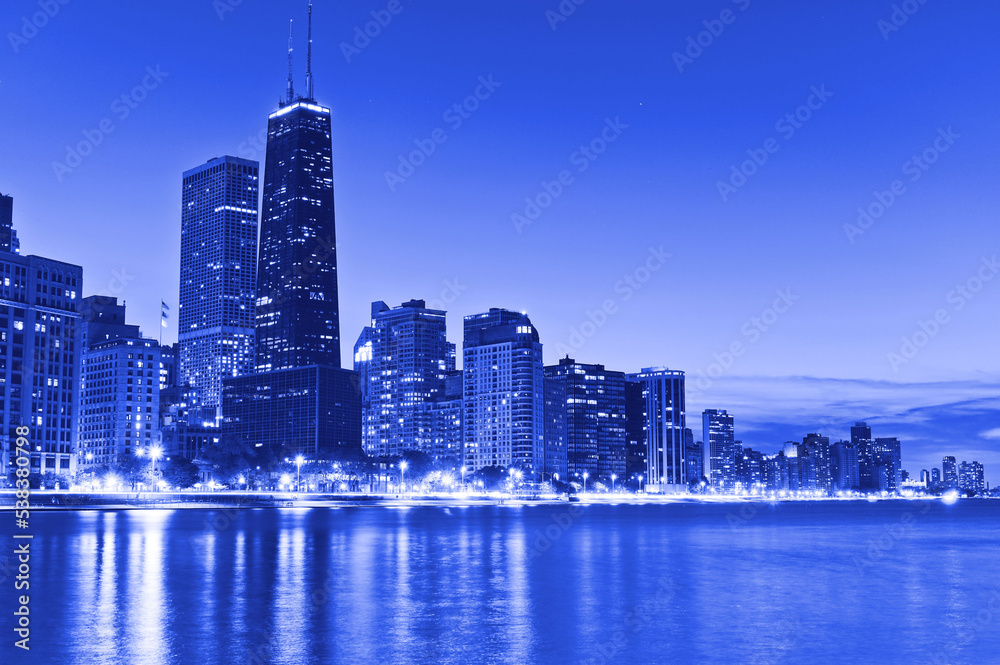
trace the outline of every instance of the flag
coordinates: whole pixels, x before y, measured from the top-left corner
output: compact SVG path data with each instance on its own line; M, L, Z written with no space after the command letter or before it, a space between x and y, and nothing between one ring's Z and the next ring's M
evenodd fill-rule
M167 321L169 317L169 306L165 302L161 300L161 323L162 327L167 327Z

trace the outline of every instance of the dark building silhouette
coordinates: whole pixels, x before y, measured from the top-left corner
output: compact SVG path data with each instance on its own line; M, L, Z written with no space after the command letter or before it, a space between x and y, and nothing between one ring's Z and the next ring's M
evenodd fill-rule
M7 252L18 254L20 248L16 233L13 227L13 197L0 194L0 252Z
M733 416L725 410L707 409L702 413L703 433L703 474L708 480L711 486L722 491L732 490L736 483L734 424Z
M645 428L645 419L644 384L629 374L626 378L625 391L626 460L626 476L629 483L633 483L636 488L640 487L639 477L646 479L647 470Z
M545 378L565 384L566 438L567 471L572 480L586 472L590 478L610 480L612 475L624 481L626 470L625 378L624 372L607 370L603 365L580 363L567 356L554 365L545 367Z
M840 491L848 491L860 488L858 451L852 443L845 441L839 441L832 445L830 459L831 465L832 489Z
M872 443L871 428L864 422L857 422L851 428L851 442L857 451L859 471L859 484L862 490L878 489L877 477L875 473L871 447Z
M956 488L959 484L958 469L956 463L956 458L953 456L944 456L942 463L942 481L944 485L950 488Z

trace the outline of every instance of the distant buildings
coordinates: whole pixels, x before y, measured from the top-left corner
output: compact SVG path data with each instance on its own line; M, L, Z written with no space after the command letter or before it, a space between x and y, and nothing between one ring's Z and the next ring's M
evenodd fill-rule
M638 379L633 375L627 375L625 387L625 418L626 440L626 475L629 483L634 483L634 487L639 488L642 484L641 480L648 479L647 468L647 456L644 387L645 382Z
M223 378L252 374L254 363L254 336L258 214L258 162L224 155L183 173L178 331L180 385L193 385L199 391L204 407L220 409Z
M839 441L831 446L830 451L832 489L839 491L852 491L860 488L859 465L858 449L849 441Z
M902 486L901 449L900 442L895 438L876 438L871 448L872 452L873 472L875 476L878 490L892 492L898 491Z
M362 397L362 442L369 456L398 455L407 450L420 450L436 457L447 456L453 463L459 451L450 449L439 438L454 439L457 433L450 435L438 428L447 427L456 419L448 417L439 420L436 413L438 401L444 398L446 377L455 370L455 345L446 340L446 312L439 310L427 309L423 300L411 300L394 309L380 301L371 304L371 326L365 328L354 347L354 369L358 374Z
M464 375L464 416L463 421L464 463L472 472L490 466L510 467L516 466L533 475L544 471L545 461L544 375L542 360L542 347L538 333L527 315L504 309L492 308L487 312L464 317L463 367Z
M641 372L629 375L630 380L641 383L644 417L644 436L646 440L646 460L647 464L645 488L652 492L681 492L687 489L686 472L684 460L684 431L686 427L685 404L685 375L683 371L670 370L666 368L645 368Z
M832 474L829 438L815 433L809 433L803 440L799 450L799 461L808 466L808 480L807 489L813 489L828 493L832 488Z
M872 443L871 428L864 422L857 422L851 428L851 443L857 451L859 467L859 485L862 490L870 490L879 488L874 469L871 447Z
M958 469L956 463L956 458L953 456L944 456L942 463L942 481L945 486L951 488L957 488L959 484Z
M12 467L17 426L30 426L31 473L43 475L42 483L50 487L62 476L68 477L76 472L77 413L81 352L79 337L80 305L83 271L80 266L37 256L21 256L12 224L12 197L2 196L0 200L0 452L0 471L5 477Z
M968 462L962 461L959 467L959 487L964 491L975 493L981 493L985 491L984 470L982 465L977 461Z
M703 473L712 487L720 491L727 491L733 489L736 481L734 427L733 417L726 410L708 409L702 413L703 455L704 459Z
M567 356L556 365L544 367L545 380L563 384L565 388L566 442L567 471L570 478L575 479L587 473L590 478L610 480L612 476L624 480L626 469L625 373L607 370L603 365L580 363Z
M125 324L125 305L119 305L114 297L93 296L83 299L81 328L82 364L79 403L78 463L82 471L103 467L113 468L126 462L140 450L145 450L161 443L159 410L161 361L159 345L156 340L142 337L138 326Z

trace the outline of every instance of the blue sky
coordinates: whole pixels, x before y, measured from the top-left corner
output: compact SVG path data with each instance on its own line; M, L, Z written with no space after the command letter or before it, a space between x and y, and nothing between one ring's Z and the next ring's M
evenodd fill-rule
M315 2L314 61L317 100L332 107L344 358L365 323L373 299L395 304L414 297L447 304L452 339L460 342L461 317L496 305L529 312L543 339L547 363L569 350L577 359L627 371L662 365L690 372L689 412L730 407L741 439L767 452L814 430L844 438L853 419L868 419L878 434L904 439L904 466L914 472L938 464L943 453L985 462L988 480L1000 479L997 406L1000 362L995 346L1000 288L992 260L1000 251L996 201L1000 48L990 30L1000 17L996 3L900 3L913 13L894 14L893 2L584 2L562 16L559 1ZM285 88L288 18L296 19L296 86L303 88L305 2L234 0L89 5L9 1L0 53L1 192L15 196L15 221L24 250L84 265L86 293L111 293L127 300L130 319L155 336L161 297L177 309L180 173L217 155L232 154L263 160L261 133ZM435 147L411 173L398 167L420 144ZM383 17L376 36L344 49L374 16ZM76 162L68 152L82 142L89 153Z

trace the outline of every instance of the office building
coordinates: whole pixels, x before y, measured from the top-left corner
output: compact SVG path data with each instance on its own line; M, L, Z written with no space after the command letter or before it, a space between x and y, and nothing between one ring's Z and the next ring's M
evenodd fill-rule
M878 491L897 492L902 486L901 445L897 438L876 438L871 446L872 454L873 470L875 474Z
M662 367L644 368L641 372L629 375L630 379L642 384L642 394L644 418L644 436L647 447L647 463L645 488L651 492L683 492L687 490L684 456L684 430L686 426L685 403L685 376L683 371L670 370Z
M712 487L720 491L729 491L734 489L736 477L735 471L734 426L733 416L725 410L707 409L702 413L703 455L703 473Z
M803 439L799 457L803 459L802 449L806 450L805 457L809 458L811 466L811 472L815 480L815 485L809 489L815 489L821 492L829 492L832 488L831 460L829 438L815 433L810 433Z
M19 242L15 231L13 227L13 197L0 194L0 252L6 252L15 254L19 254Z
M859 468L859 484L862 490L878 489L877 477L874 472L874 465L871 448L872 444L871 428L864 422L857 422L851 428L851 443L857 451Z
M41 474L41 485L50 487L75 473L78 399L81 347L79 338L80 298L83 276L80 266L37 256L23 256L14 252L14 233L12 227L0 252L0 453L0 474L6 477L14 463L16 427L25 426L31 428L27 437L31 444L30 466L32 475ZM0 220L10 216L11 197L0 197L6 212L0 211Z
M941 473L940 469L936 468L931 468L931 485L941 485Z
M832 489L838 491L851 491L860 489L858 452L855 446L847 441L839 441L830 447L830 458Z
M956 458L953 456L944 456L942 464L942 481L944 485L950 488L955 488L959 486L958 469L956 463Z
M580 363L567 356L554 365L545 367L545 379L563 383L565 387L567 473L571 479L582 478L584 473L595 480L600 478L610 482L612 474L617 479L625 479L626 468L625 376L623 372L607 370L603 365Z
M256 368L260 372L318 365L341 368L331 120L330 109L316 102L313 95L310 40L306 96L296 96L289 77L286 101L268 119L266 154L263 188L256 316Z
M543 477L539 479L544 481L557 479L565 482L571 478L568 474L567 439L567 386L566 382L555 378L545 377L543 381L544 385L544 426L543 430L544 442L544 462Z
M138 326L127 324L125 306L111 296L90 296L82 300L81 336L82 354L79 405L78 443L77 448L79 469L84 472L100 467L116 467L127 462L135 455L161 443L159 410L161 358L157 340L143 337Z
M641 486L640 476L644 481L647 477L647 467L645 429L645 417L644 382L635 379L633 375L627 375L625 386L625 416L626 438L626 476L630 484L637 489Z
M197 387L205 407L218 409L221 405L222 379L252 373L254 366L254 341L258 214L258 162L225 155L184 172L182 181L181 244L178 328L178 352L180 383Z
M226 378L223 382L223 436L233 436L253 446L268 446L278 458L303 455L333 459L358 456L361 451L361 392L357 373L341 368L330 109L314 102L310 61L307 65L307 96L295 96L290 74L286 99L268 119L257 277L255 335L255 374Z
M371 325L363 330L354 348L354 369L358 373L362 396L362 434L364 448L369 456L394 456L408 450L419 450L436 456L434 409L428 406L444 395L446 375L455 370L455 345L446 340L446 312L439 310L427 309L423 300L411 300L393 309L380 300L371 304Z
M492 308L487 312L464 317L463 365L464 375L464 463L472 472L490 466L508 467L515 466L534 477L545 468L544 424L544 375L542 361L542 347L538 332L527 315L504 309Z

